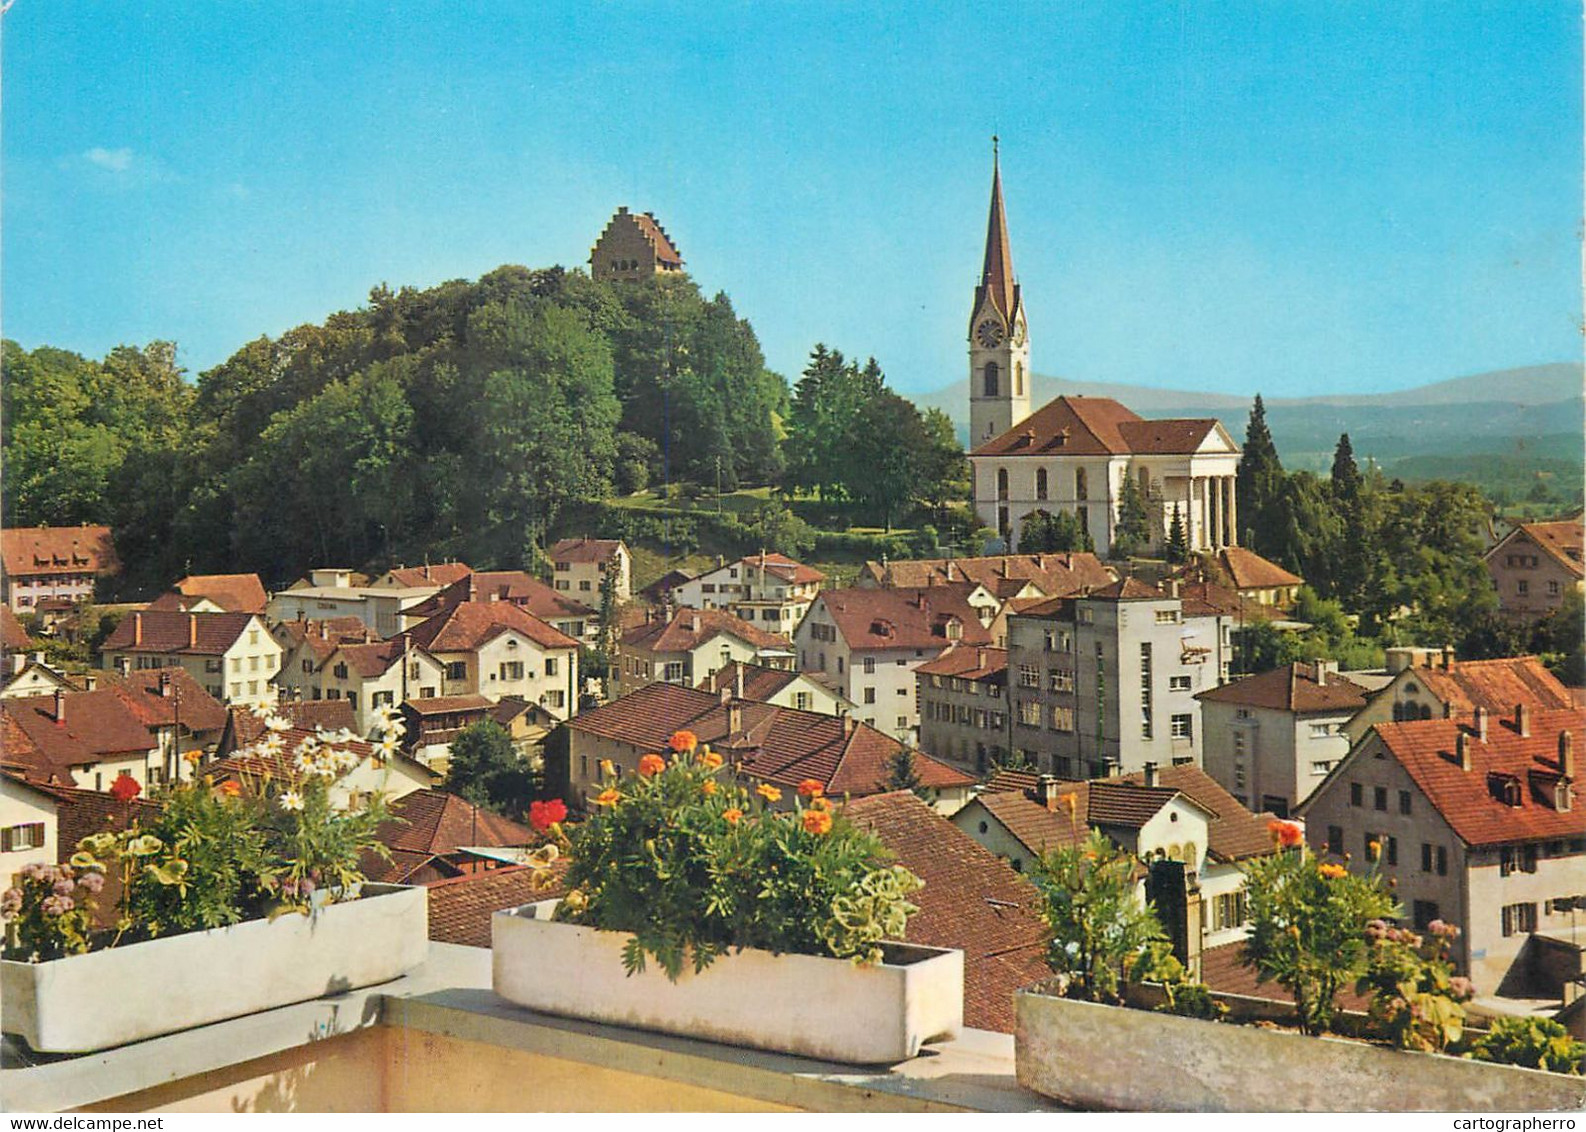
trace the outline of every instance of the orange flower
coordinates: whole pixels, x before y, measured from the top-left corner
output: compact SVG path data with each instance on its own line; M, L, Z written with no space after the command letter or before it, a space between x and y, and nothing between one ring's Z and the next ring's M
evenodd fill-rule
M736 825L743 816L742 810L735 808L726 809L721 816L730 824Z
M829 799L823 796L812 799L810 803L810 809L825 812L830 812L831 808L831 803Z
M648 754L641 758L638 765L638 773L642 776L649 776L665 770L665 761L660 755Z
M1276 845L1285 849L1296 847L1302 843L1303 839L1302 827L1298 823L1277 819L1273 819L1267 823L1267 829Z
M675 752L681 753L691 751L698 745L698 738L693 732L686 730L679 730L672 735L669 741L670 748Z
M1347 875L1347 870L1343 865L1332 863L1326 863L1319 866L1319 871L1322 876L1329 879L1339 879Z
M599 763L599 768L603 777L614 778L618 775L615 766L611 759L601 759Z
M770 785L762 783L755 792L769 803L774 803L780 800L781 796L781 790Z
M702 792L708 796L717 794L718 784L713 780L707 780L701 786Z
M810 777L800 782L797 787L797 791L800 796L812 798L819 798L823 796L824 790L822 783Z
M827 834L832 826L832 815L822 810L812 809L804 812L802 819L803 828L809 833L819 835Z
M1376 840L1367 841L1368 859L1375 862L1379 857L1381 852L1381 842Z
M715 769L719 768L724 764L721 756L713 752L707 750L701 757L701 761L704 766L710 769Z
M617 790L613 788L608 788L598 795L595 799L596 804L603 806L615 806L622 797Z
M239 796L241 792L241 788L240 784L233 780L229 780L222 783L219 789L222 794L228 797L234 797Z

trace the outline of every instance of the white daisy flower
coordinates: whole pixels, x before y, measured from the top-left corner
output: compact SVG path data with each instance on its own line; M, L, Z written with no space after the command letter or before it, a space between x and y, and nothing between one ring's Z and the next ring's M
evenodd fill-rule
M301 794L293 789L282 793L278 798L278 802L283 810L294 812L301 811L305 805Z

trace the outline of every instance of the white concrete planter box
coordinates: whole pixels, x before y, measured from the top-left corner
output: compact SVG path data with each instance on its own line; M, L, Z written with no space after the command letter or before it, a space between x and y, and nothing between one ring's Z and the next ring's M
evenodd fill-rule
M674 984L651 961L643 974L628 977L620 959L629 935L549 920L557 902L544 901L496 913L492 919L493 988L502 999L541 1012L852 1064L892 1064L914 1057L926 1041L957 1035L963 1022L963 952L888 943L885 963L874 967L859 967L845 959L746 950L721 956L701 974L688 967Z
M323 907L311 916L295 914L145 941L39 963L0 961L0 1029L23 1038L33 1050L51 1052L93 1051L391 980L423 962L427 954L427 892L423 887L365 884L360 899Z
M1473 1112L1577 1111L1586 1105L1586 1078L1430 1054L1406 1052L1359 1042L1208 1021L1065 999L1022 990L1016 994L1016 1074L1022 1086L1077 1108L1126 1111Z

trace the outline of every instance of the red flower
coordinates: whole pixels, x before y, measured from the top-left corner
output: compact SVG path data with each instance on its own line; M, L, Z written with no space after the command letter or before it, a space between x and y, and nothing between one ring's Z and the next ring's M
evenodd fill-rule
M823 784L816 779L810 778L800 782L797 787L798 794L805 797L818 798L824 794Z
M124 803L128 803L140 795L143 790L138 782L126 771L122 771L112 784L109 791L116 800Z
M531 826L537 831L544 832L567 818L567 810L565 805L559 798L546 801L533 801L529 809L529 818Z
M661 756L653 754L647 754L640 759L638 766L638 773L642 776L648 776L659 773L665 769L665 761Z
M681 753L692 751L698 744L697 736L693 732L686 730L679 730L672 735L669 741L669 746L674 752Z
M1274 841L1279 847L1284 849L1293 848L1301 844L1303 840L1303 829L1298 823L1277 819L1273 819L1267 823L1267 829Z

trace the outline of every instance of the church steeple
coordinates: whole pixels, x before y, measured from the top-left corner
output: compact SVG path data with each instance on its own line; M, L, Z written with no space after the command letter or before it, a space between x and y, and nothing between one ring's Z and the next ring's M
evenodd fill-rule
M971 401L971 450L1005 432L1031 414L1027 375L1029 347L1021 292L1014 275L1001 180L997 137L993 137L993 178L982 274L974 295L969 330Z

